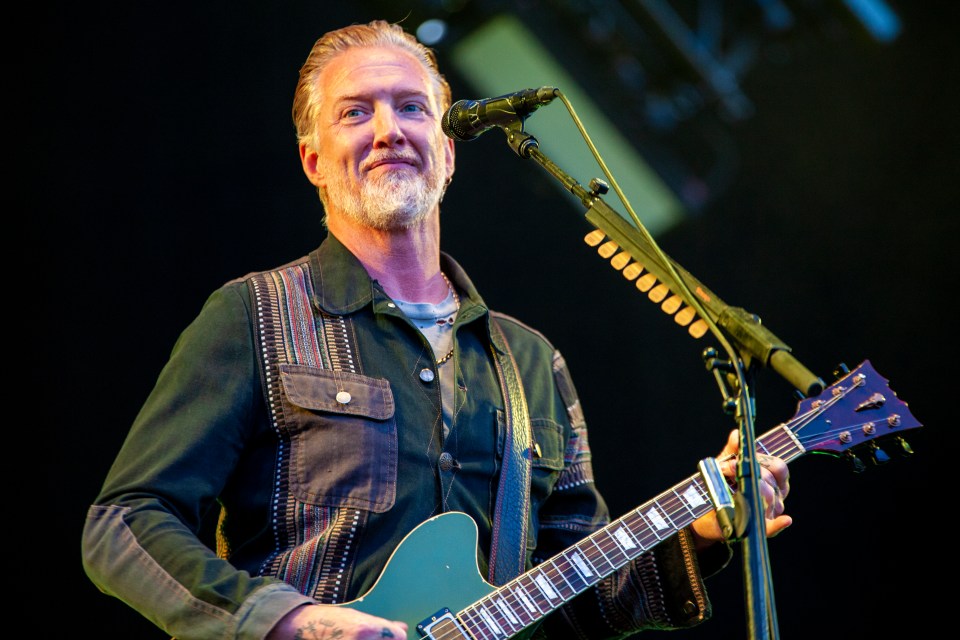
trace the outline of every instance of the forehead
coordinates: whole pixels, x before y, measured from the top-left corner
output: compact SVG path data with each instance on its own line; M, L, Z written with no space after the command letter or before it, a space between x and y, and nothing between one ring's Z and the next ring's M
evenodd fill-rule
M353 47L342 52L332 59L322 71L318 80L325 103L330 104L341 98L373 97L386 93L423 93L435 101L433 82L429 72L420 60L410 53L395 47Z

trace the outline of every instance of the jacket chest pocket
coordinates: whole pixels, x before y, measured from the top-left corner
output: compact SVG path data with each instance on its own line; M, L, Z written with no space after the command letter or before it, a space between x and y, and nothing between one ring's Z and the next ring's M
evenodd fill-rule
M537 508L550 495L559 476L564 467L564 453L566 444L563 427L549 418L532 418L530 419L531 437L531 458L532 474L531 496ZM507 442L505 416L503 409L496 409L497 431L497 450L498 464L502 463L506 447L512 444Z
M395 504L398 461L398 442L394 400L388 380L300 365L280 364L284 409L284 424L290 440L289 489L297 499L306 503L337 508L356 508L377 512L387 511Z

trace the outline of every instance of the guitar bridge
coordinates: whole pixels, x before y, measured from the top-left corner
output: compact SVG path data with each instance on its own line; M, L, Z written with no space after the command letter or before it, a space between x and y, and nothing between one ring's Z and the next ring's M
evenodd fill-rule
M417 625L417 630L422 638L450 640L470 640L470 636L448 608L444 608L423 621Z

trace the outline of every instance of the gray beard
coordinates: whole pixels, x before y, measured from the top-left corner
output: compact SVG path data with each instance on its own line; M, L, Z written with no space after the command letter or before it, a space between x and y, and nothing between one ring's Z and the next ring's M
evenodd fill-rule
M442 183L435 174L424 174L408 175L406 171L392 173L380 178L364 180L359 193L350 189L341 175L329 185L325 196L327 201L348 217L365 226L384 231L407 229L424 220L439 203L443 190Z

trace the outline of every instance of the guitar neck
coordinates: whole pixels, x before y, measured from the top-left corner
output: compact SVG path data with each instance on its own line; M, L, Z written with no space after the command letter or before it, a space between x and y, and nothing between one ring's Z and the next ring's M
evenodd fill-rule
M413 584L396 579L396 571L385 572L377 584L385 584L356 602L377 615L407 616L411 599L417 599L413 611L435 611L429 618L409 617L420 636L438 640L503 640L517 636L569 601L715 508L705 479L699 472L500 587L494 587L481 578L474 554L459 555L450 544L458 531L471 527L476 545L476 524L465 514L443 514L429 520L406 536L386 568L419 566L422 557L440 552L439 574ZM816 397L801 399L795 417L756 439L755 450L790 462L808 452L855 458L854 451L865 447L876 462L886 457L875 441L893 439L906 455L911 452L901 433L922 426L867 360L863 362ZM465 592L460 600L448 596L451 589Z
M488 640L507 638L530 626L629 562L713 510L706 484L701 474L697 473L604 527L563 552L527 572L456 614L456 618L473 639ZM804 448L784 424L757 438L757 450L789 461L804 454Z

